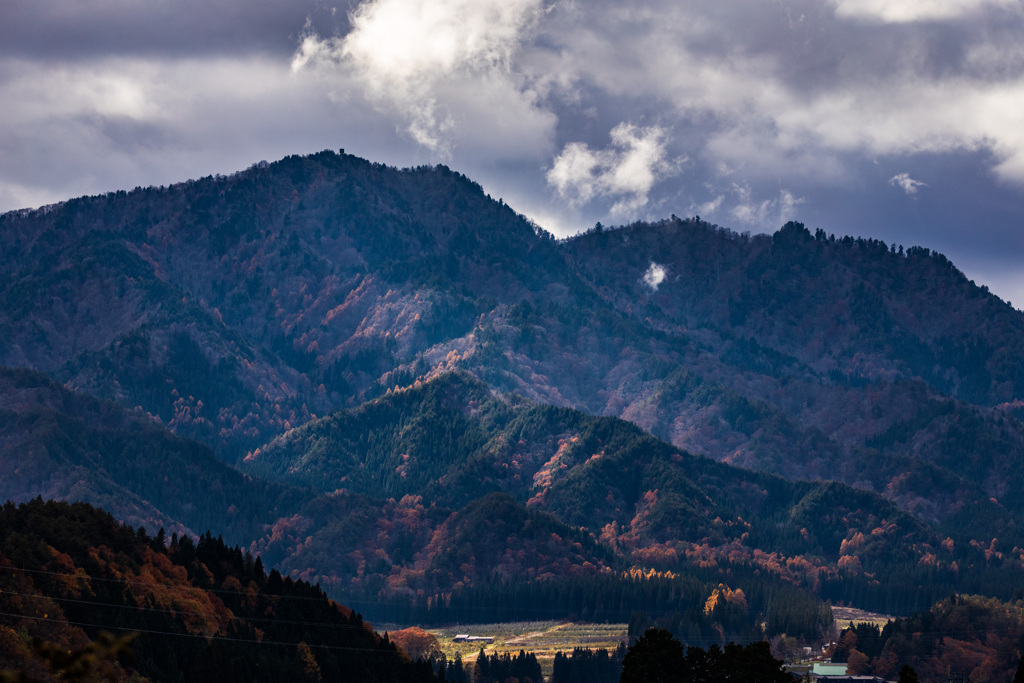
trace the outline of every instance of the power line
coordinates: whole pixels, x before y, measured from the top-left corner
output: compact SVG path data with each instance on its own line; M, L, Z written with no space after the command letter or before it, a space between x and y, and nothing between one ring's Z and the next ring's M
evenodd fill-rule
M279 641L253 640L224 636L201 634L178 633L151 629L131 628L62 619L61 620L0 611L0 616L44 622L122 631L128 633L142 633L154 635L169 636L216 641L244 643L250 645L265 645L295 647L301 643ZM341 651L364 652L372 652L380 654L396 654L395 651L379 648L371 648L305 643L311 648ZM968 631L932 631L921 633L927 635L967 635ZM707 638L688 639L692 643L711 644L721 642L717 639ZM935 654L917 655L918 660L940 660L943 656ZM316 622L293 622L316 625ZM123 606L128 609L146 609L127 606ZM47 596L26 596L44 598Z
M130 628L77 621L51 619L47 617L38 617L6 612L0 612L0 616L46 622L121 631L129 633L141 633L197 639L212 640L243 643L251 645L268 645L296 647L299 643L277 641L253 640L212 635L179 633L149 629ZM384 654L397 654L397 651L378 648L364 648L347 646L327 645L320 645L305 643L311 648L345 651L351 651L372 652Z
M133 585L141 585L149 587L155 586L169 588L179 588L182 584L164 583L139 579L115 579L100 577L88 574L71 573L29 569L6 566L0 566L0 570L78 579L86 579L94 581ZM282 595L273 597L285 600L322 602L332 602L340 604L325 595L321 597L288 596ZM210 588L204 588L197 586L188 586L196 589L218 594L239 595L240 591Z
M161 583L136 579L112 579L85 574L47 571L10 567L0 567L3 570L67 578L151 587L156 586L168 588L182 588L180 584ZM342 601L330 598L325 596L321 598L294 596L271 596L279 599L321 602L325 601L344 606L350 609L354 606L374 607L385 606L413 606L411 599L405 600L396 597L387 599L373 598L346 598ZM703 606L689 609L641 610L651 616L668 616L676 614L683 616L691 616L703 613ZM810 609L797 610L771 610L772 615L788 615L792 614L805 615L815 614L818 610ZM566 614L566 609L534 607L523 611L557 614ZM234 596L239 595L240 591L188 586L208 592ZM494 608L482 606L477 607L468 605L450 609L481 612L490 611ZM605 608L597 610L591 610L591 614L619 614L621 610L613 608ZM694 600L699 603L703 603L705 597L695 596Z
M324 628L333 628L365 630L363 626L352 624L333 624L326 622L317 622L260 617L243 617L232 614L228 616L215 613L192 610L179 610L167 608L145 607L63 597L54 597L37 594L29 594L0 589L0 596L14 596L32 599L43 599L61 603L72 603L126 610L134 610L142 612L161 613L174 616L181 615L187 615L210 618L221 621L264 622L280 624L318 626Z
M8 595L34 599L44 599L118 609L178 615L189 615L219 620L286 624L360 630L365 627L352 624L340 624L259 617L226 616L210 612L193 611L181 611L163 608L151 608L69 598L27 594L0 589L0 595ZM177 589L185 588L213 593L244 597L243 592L177 584L159 583L151 581L123 579L110 579L87 574L25 569L7 566L0 569L16 572L111 583ZM368 599L347 601L346 607L359 606L367 607L400 605L414 607L409 601L393 598L388 600ZM663 610L638 610L649 617L678 615L684 617L702 614L703 609L690 609L676 610L667 609ZM296 596L263 596L271 600L293 600L341 605L326 596L319 598ZM494 612L494 607L467 605L450 609L463 614L470 612ZM565 609L533 607L521 610L528 613L567 614ZM779 615L794 614L800 615L814 614L816 610L803 609L799 610L776 610L771 613ZM957 631L925 631L924 635L972 635L974 631ZM592 616L622 614L620 609L598 609L589 611ZM1006 635L1017 635L1008 630ZM88 624L102 628L102 625ZM168 635L186 635L168 633Z

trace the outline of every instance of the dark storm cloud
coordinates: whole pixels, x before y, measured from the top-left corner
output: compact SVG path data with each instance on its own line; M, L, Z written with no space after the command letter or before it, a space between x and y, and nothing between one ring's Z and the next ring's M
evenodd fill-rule
M199 54L246 53L256 51L270 51L285 55L290 54L308 18L320 30L332 31L345 24L347 5L339 12L314 0L216 0L51 0L5 0L0 15L0 55L46 60L79 59L91 56L118 54L195 56Z
M794 218L833 231L934 247L967 264L1024 303L1024 280L1018 260L1024 214L1024 12L1019 0L749 0L715 3L693 0L586 0L351 0L340 6L309 0L153 1L115 0L46 1L7 0L0 11L0 209L37 204L76 194L236 170L260 159L337 147L398 166L442 161L476 178L492 193L562 235L594 224L693 213L738 230L769 231Z

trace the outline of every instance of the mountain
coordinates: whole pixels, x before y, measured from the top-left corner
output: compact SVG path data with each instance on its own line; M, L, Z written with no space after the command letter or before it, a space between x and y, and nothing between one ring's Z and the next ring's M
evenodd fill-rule
M973 536L960 529L936 528L901 510L880 495L829 482L790 482L776 476L752 472L686 453L619 419L593 416L497 393L465 372L441 376L296 428L246 457L241 470L287 486L312 486L335 494L387 497L422 511L423 501L461 511L451 519L458 520L489 494L490 518L518 519L517 505L588 532L608 548L602 561L586 558L593 565L615 566L612 552L626 565L689 573L699 566L752 566L835 601L855 600L882 610L904 613L926 608L949 591L987 591L1010 597L1020 568L1016 520L989 500L963 500L962 516L972 519ZM475 538L471 548L483 551L491 535L477 531L461 536L439 526L429 548L461 548L465 538ZM307 525L284 537L284 542L326 547L336 546ZM306 572L338 564L326 557L314 560L293 556L279 562ZM470 585L502 577L491 573L449 578ZM427 551L414 565L431 573L433 555ZM532 555L522 565L531 577L542 573ZM406 574L392 560L391 577ZM510 553L519 552L512 535L506 544ZM335 579L302 573L323 582ZM425 582L408 588L430 588Z
M298 489L255 481L217 459L208 447L173 434L140 411L128 411L117 404L67 390L44 375L26 369L0 369L0 472L0 499L22 501L37 497L85 501L105 508L125 522L154 530L163 527L169 532L196 534L215 527L237 542L254 536L259 530L297 509L309 496Z
M229 456L309 418L312 411L339 405L437 344L470 331L481 306L553 286L549 276L560 264L554 240L537 238L536 228L506 206L490 200L475 183L441 167L400 172L352 157L328 152L252 168L237 175L70 201L56 208L0 217L3 289L0 293L0 358L5 365L23 365L47 372L76 387L143 407L179 431L220 445Z
M636 569L688 572L710 567L727 579L752 567L817 595L902 612L929 605L933 591L974 590L1004 595L1023 546L1024 315L971 282L940 254L786 225L771 237L742 235L692 218L593 230L559 241L463 176L442 166L399 170L329 151L166 187L134 189L0 216L0 363L19 368L1 375L4 494L19 500L40 495L91 500L136 523L195 533L211 528L280 566L290 577L321 582L334 595L452 595L472 585L500 584L513 568L528 567L539 577L594 576ZM490 525L479 500L502 510L504 526ZM452 545L479 538L488 552L467 554Z
M1022 386L1024 315L970 282L944 256L919 247L905 250L876 241L814 234L792 222L771 237L738 235L694 221L676 221L591 232L566 242L587 281L621 312L632 313L663 333L694 340L701 350L681 369L650 378L633 399L604 412L614 412L689 450L794 478L835 478L886 493L919 514L938 520L955 508L953 501L935 503L934 492L974 486L1018 511L1021 444L1019 398ZM643 281L644 269L656 265L665 272L655 291ZM939 487L909 484L900 475L909 470L920 472Z
M109 525L109 516L75 513L88 508L55 506L32 496L42 494L110 503L121 517L142 519L151 529L162 523L185 532L171 537L170 552L191 557L192 529L207 521L247 544L249 556L282 568L289 579L318 582L331 595L347 597L367 615L425 622L456 618L463 622L502 616L493 611L511 603L523 610L543 610L544 618L584 614L592 619L631 619L634 610L595 612L590 599L596 589L606 598L617 591L650 596L630 602L643 609L656 596L658 609L687 610L686 629L696 628L705 640L726 632L737 637L760 633L765 619L773 631L785 627L792 633L816 639L831 621L820 600L781 577L738 576L713 570L696 579L685 566L681 578L656 578L635 569L635 562L582 528L568 526L551 513L529 508L498 490L449 508L408 493L397 501L341 491L320 493L310 487L272 483L245 475L217 460L209 448L173 435L142 414L61 388L44 376L23 369L5 372L3 385L5 401L2 460L6 471L23 472L5 481L5 495L29 502L27 508L6 507L13 519L24 512L36 523L49 516L47 533L56 534L63 545L45 542L77 557L87 550L66 550L72 539L92 541L99 532L82 528L84 521L62 521L65 511ZM704 615L700 608L725 581L743 584L751 598L743 607ZM488 390L467 376L444 376L428 385L443 394L463 387L470 393ZM243 557L206 532L198 538L198 553L219 552L230 566ZM26 568L21 535L0 537L0 558ZM561 591L572 602L536 604L521 591ZM164 527L149 541L139 529L141 541L158 552L168 544ZM799 619L786 618L782 605L807 604ZM510 603L506 584L525 581L526 585ZM424 413L416 396L408 404L410 412ZM767 596L781 592L788 598L775 604ZM28 667L25 651L10 657ZM674 585L668 599L662 586L667 582Z
M690 452L795 479L833 479L881 493L923 520L963 526L960 501L993 499L1012 516L1023 513L1024 315L968 280L944 257L929 250L811 232L793 222L772 236L741 235L693 218L594 230L560 242L464 177L442 166L399 170L330 151L252 167L237 174L91 197L0 217L0 363L44 371L65 385L148 412L180 435L202 440L231 464L290 428L439 373L462 368L496 388L540 402L621 417Z
M69 391L40 374L20 369L0 371L0 472L0 496L7 500L28 501L38 497L83 501L108 507L118 518L144 527L195 536L213 528L233 543L248 545L268 562L299 578L314 579L330 590L355 587L390 576L397 592L449 590L453 584L518 573L562 574L588 564L594 572L614 562L611 551L599 549L589 535L571 529L549 514L530 511L510 500L488 499L492 507L506 510L500 528L481 528L481 494L447 506L430 502L424 507L422 497L371 497L362 492L320 492L308 486L280 483L248 475L218 460L209 447L175 435L142 413L126 411L116 404ZM471 572L465 573L461 547L451 547L450 539L473 537L476 548ZM521 553L515 565L506 556L509 547Z
M211 521L235 539L243 539L260 562L281 567L290 579L318 582L329 594L349 597L365 614L426 622L451 618L451 613L428 613L442 606L439 598L423 603L422 596L452 595L464 621L489 618L500 605L516 604L520 610L543 610L544 618L584 614L598 620L631 618L632 609L596 613L587 596L627 591L656 595L658 608L694 613L720 588L722 580L744 585L751 598L741 611L692 617L706 640L723 631L736 636L760 633L765 618L773 630L785 613L765 597L765 585L790 596L785 604L808 603L801 619L785 621L791 633L817 638L831 621L820 601L781 577L738 576L714 570L692 579L687 563L672 563L686 578L654 579L642 572L633 576L638 561L609 546L585 528L569 526L547 511L531 509L499 490L447 507L411 494L383 499L352 492L319 493L309 487L271 483L239 473L216 459L208 448L173 435L141 414L128 412L113 403L75 394L28 370L7 371L2 393L6 398L3 461L6 470L21 473L5 481L6 495L23 501L41 493L111 503L120 516L141 518L151 529L162 523L184 531L180 541L176 531L169 546L172 553L186 552L198 524ZM66 550L73 539L90 540L98 533L82 528L83 521L63 521L64 510L86 510L81 507L55 507L36 498L27 503L33 523L49 517L47 531L60 537L59 551L79 556L88 550ZM529 599L509 599L504 584L526 581L526 591L563 591L575 601L559 605L548 601L541 608ZM488 390L467 376L442 376L427 387L445 394L464 387L470 393ZM0 537L0 556L20 567L31 565L21 556L24 540L18 535ZM207 533L199 538L198 554L221 547L230 565L242 551L230 551ZM154 540L141 539L158 552L166 543L166 530L161 527ZM410 412L423 413L422 401L415 395L407 404ZM668 599L660 588L666 581L677 585ZM631 601L640 608L651 602ZM583 613L579 600L588 599Z
M789 223L772 236L737 235L693 220L640 224L617 230L590 231L566 243L585 280L622 311L644 302L643 316L662 329L675 333L701 327L717 328L776 352L759 359L756 347L748 349L747 369L774 368L798 377L803 372L865 381L922 379L943 394L986 406L1014 400L1024 388L1023 316L982 287L976 287L942 255L918 246L906 250L874 240L830 236L820 229L813 235L799 223ZM651 263L661 267L663 279L652 287L641 277Z

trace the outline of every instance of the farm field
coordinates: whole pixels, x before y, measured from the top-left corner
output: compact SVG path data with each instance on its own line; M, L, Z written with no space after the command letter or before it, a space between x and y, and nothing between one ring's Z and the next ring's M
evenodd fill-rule
M847 627L852 623L856 624L863 623L869 623L880 628L884 627L887 622L896 619L892 616L858 609L849 607L833 606L832 610L836 631Z
M514 655L522 650L534 653L540 663L545 676L550 676L555 655L559 650L567 654L577 647L597 650L601 648L613 650L621 643L627 643L627 624L576 623L560 621L505 623L464 625L427 630L437 637L446 656L451 659L460 654L465 664L473 664L482 648L488 654L509 652ZM495 638L493 644L454 642L455 636L460 634ZM387 624L377 625L378 630L397 630L402 627Z

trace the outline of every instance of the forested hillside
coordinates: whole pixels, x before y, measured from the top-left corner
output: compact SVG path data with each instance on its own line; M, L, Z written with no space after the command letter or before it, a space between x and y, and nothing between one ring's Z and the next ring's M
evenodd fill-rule
M433 347L470 331L477 316L497 303L549 288L561 267L556 245L510 209L487 198L478 185L442 167L401 172L349 156L327 153L256 166L237 175L73 200L53 209L0 216L3 289L0 293L0 362L47 371L79 388L144 408L181 432L209 441L231 458L328 406L341 405L375 386L401 363L416 360Z
M297 576L316 579L331 591L370 583L381 590L396 591L404 601L417 590L439 591L495 576L560 574L588 567L591 573L616 561L611 550L601 549L588 533L575 531L545 512L529 511L509 499L499 528L487 528L488 503L469 499L455 507L423 502L422 497L369 497L360 493L330 492L326 495L308 487L280 484L248 476L219 461L208 447L174 435L142 415L127 412L118 405L70 392L42 375L25 370L0 372L2 412L0 463L5 473L0 491L6 499L25 500L43 496L108 505L121 518L150 528L193 535L212 528ZM475 551L447 544L445 539L471 538ZM502 507L503 501L490 499L491 507ZM392 587L384 579L396 573Z
M884 493L915 513L938 521L955 510L966 489L974 488L1018 512L1022 455L1019 399L1024 375L1024 315L966 279L946 258L923 247L905 248L874 241L811 232L793 222L772 236L742 236L692 219L590 231L565 243L585 280L617 309L676 340L688 340L694 351L683 368L640 376L647 381L624 405L604 406L604 412L614 412L691 451L793 478L836 478ZM658 267L661 279L654 288L645 281L645 270Z
M213 527L237 542L254 537L280 517L293 514L310 496L293 487L255 481L217 459L208 447L170 433L141 411L127 411L112 401L104 401L63 388L44 375L24 369L0 369L0 499L22 501L37 497L84 501L103 507L128 524L194 535Z
M596 417L496 393L467 374L452 374L386 395L363 406L320 419L288 433L244 459L242 471L286 484L342 493L387 497L424 515L440 506L461 507L485 493L495 496L478 514L485 520L489 509L503 510L498 518L517 519L512 502L587 531L626 565L693 574L700 566L720 567L704 577L713 583L753 566L826 598L903 614L922 609L952 591L983 591L1009 598L1023 561L1014 520L989 500L962 501L962 517L985 521L984 534L968 535L963 528L937 528L903 512L881 496L833 483L791 483L779 477L746 471L686 453L621 420ZM487 548L482 536L451 534L451 523L436 530L436 548ZM312 527L300 523L283 544L300 542ZM469 585L511 577L492 574L464 582ZM296 569L315 572L317 564L306 560ZM391 576L403 576L403 570L393 565ZM297 558L279 560L285 567ZM417 568L431 567L420 558Z
M868 624L860 624L844 629L833 655L834 661L848 662L851 675L879 675L894 680L898 670L904 663L913 666L922 680L941 680L952 672L962 674L979 683L1008 681L1014 678L1019 665L1024 627L1024 607L1018 595L1012 602L1004 602L975 595L953 595L939 602L930 609L908 618L891 621L882 628Z
M100 663L109 667L114 680L186 681L305 681L336 680L436 682L429 665L412 663L351 610L328 600L319 588L266 570L261 560L206 534L196 544L187 536L152 536L116 522L110 515L87 505L35 501L16 507L8 503L0 511L0 666L46 681L59 680L59 665L75 666L60 656L64 651L83 662L92 642L104 643L104 631L116 637L137 634L130 644L133 658L109 656Z

